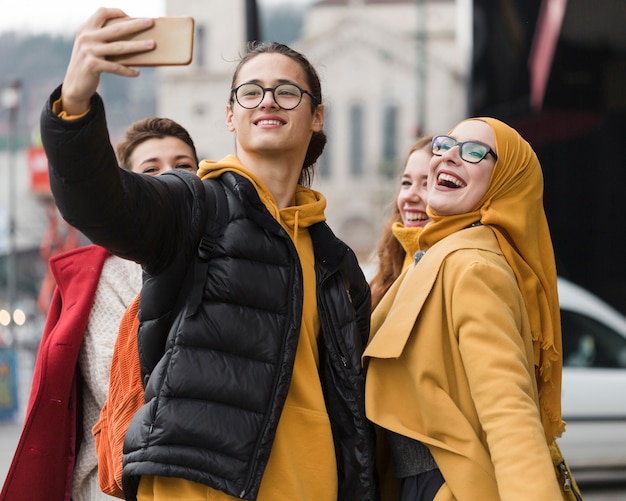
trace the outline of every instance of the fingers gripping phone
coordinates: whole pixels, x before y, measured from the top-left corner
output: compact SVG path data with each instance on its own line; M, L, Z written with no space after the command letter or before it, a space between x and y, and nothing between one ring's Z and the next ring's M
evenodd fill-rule
M156 17L153 26L143 31L119 38L116 40L143 40L150 39L155 41L155 49L145 52L133 53L116 56L109 56L107 59L129 66L155 66L188 65L192 61L194 37L194 19L190 17ZM127 20L130 18L120 18L110 19L106 25Z

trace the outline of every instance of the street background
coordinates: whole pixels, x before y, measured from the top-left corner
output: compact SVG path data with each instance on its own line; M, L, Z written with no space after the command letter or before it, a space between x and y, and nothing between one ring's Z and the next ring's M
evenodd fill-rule
M626 181L625 150L619 147L626 132L626 38L624 30L625 0L575 1L513 0L507 3L484 0L450 1L386 2L385 12L377 10L383 2L325 2L297 18L277 17L291 12L286 7L272 11L280 27L303 26L295 39L283 39L321 62L333 140L320 166L316 188L328 196L330 225L364 257L370 254L396 181L394 176L406 144L419 132L440 132L456 121L455 113L497 117L516 125L536 150L545 172L546 206L561 272L626 313L626 220L605 215L622 213L626 205L622 187ZM37 146L36 126L43 101L60 80L68 58L74 29L96 8L85 0L79 4L86 9L72 20L69 12L42 0L22 0L0 19L0 87L3 97L19 82L19 100L0 106L0 254L0 296L26 314L26 322L9 331L0 327L0 345L18 346L19 406L14 419L0 419L0 485L4 482L21 431L32 374L32 362L44 321L36 303L46 267L40 248L42 237L61 225L46 212L48 200L32 190L27 153ZM161 15L169 10L193 14L206 35L191 68L167 68L157 77L146 69L141 79L104 79L102 89L106 95L109 126L125 127L130 120L158 112L193 128L192 136L213 138L198 145L203 149L220 143L231 149L231 140L215 141L223 128L222 74L231 74L211 65L226 62L223 55L211 56L213 47L239 47L244 30L241 2L178 0L124 0L124 9L131 15ZM619 485L582 484L585 501L626 500L626 479ZM539 23L539 5L569 4L562 23ZM553 53L536 58L537 65L529 65L532 43L541 34L554 37ZM543 82L541 100L529 102L531 82ZM398 21L388 16L393 5L411 10ZM41 38L38 30L52 28L57 38ZM291 4L309 4L309 0L291 0ZM14 29L22 34L14 37L5 31ZM261 7L278 2L258 0ZM338 16L336 4L347 4ZM201 157L212 157L212 151L202 151ZM31 41L21 38L26 33L34 35ZM474 20L466 13L471 3ZM227 27L229 38L219 28ZM151 105L149 112L138 106Z
M9 470L13 456L19 441L25 417L32 379L36 350L29 348L23 343L21 348L16 350L17 356L16 362L18 374L17 397L17 411L12 419L0 419L0 485L4 485L5 480ZM578 476L574 472L583 493L584 501L626 501L626 478L616 481L614 476L606 480L607 477L586 477L581 481L582 476ZM45 501L43 500L27 500L31 501ZM10 500L14 501L26 501L24 500Z
M22 427L22 418L14 421L0 422L0 476L3 485L10 466L13 454L17 446ZM597 484L581 485L583 496L585 501L624 501L626 498L626 481L616 484Z

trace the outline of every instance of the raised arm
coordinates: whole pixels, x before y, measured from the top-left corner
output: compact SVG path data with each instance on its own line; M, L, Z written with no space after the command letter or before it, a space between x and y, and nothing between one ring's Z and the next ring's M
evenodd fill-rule
M91 98L95 93L99 84L101 74L105 72L127 77L135 77L139 75L139 70L108 60L108 56L148 51L154 49L155 45L154 40L136 41L129 41L117 40L119 37L142 31L152 26L154 22L152 18L138 18L105 26L109 19L128 17L121 9L99 8L82 26L76 34L72 53L64 79L61 107L66 114L71 116L80 115L88 111Z
M151 50L154 46L154 41L111 41L125 35L144 30L153 24L153 19L130 19L105 26L108 20L127 17L122 10L101 8L84 23L77 33L72 54L63 83L51 96L42 113L41 128L43 144L48 157L51 187L57 206L66 221L83 232L88 238L119 256L139 262L152 271L157 271L168 264L178 252L192 248L199 211L198 204L204 201L201 182L194 174L176 174L157 179L132 173L119 167L108 133L103 102L96 92L102 72L131 77L139 75L137 70L109 60L108 56Z
M52 109L60 94L59 88L51 96L42 113L41 126L42 141L48 158L51 188L57 207L65 220L85 234L88 238L119 256L139 262L153 272L157 272L170 262L178 252L191 252L202 226L201 217L204 212L203 184L196 175L188 172L170 173L155 177L141 175L120 168L109 140L102 101L97 94L92 97L90 111L81 118L72 121L60 118Z

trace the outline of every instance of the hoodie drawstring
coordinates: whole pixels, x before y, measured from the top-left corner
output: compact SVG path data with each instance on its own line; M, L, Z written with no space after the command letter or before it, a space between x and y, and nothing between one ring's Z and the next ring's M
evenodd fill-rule
M298 242L298 237L299 219L299 215L300 211L296 209L294 216L294 243L296 250L299 255Z

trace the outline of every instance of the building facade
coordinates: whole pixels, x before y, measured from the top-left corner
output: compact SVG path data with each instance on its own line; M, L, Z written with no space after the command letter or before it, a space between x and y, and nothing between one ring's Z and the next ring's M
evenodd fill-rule
M371 255L398 183L406 153L418 135L445 132L465 116L466 96L471 38L471 15L466 16L465 2L448 0L322 0L311 4L305 11L301 38L291 45L306 55L318 70L322 82L326 115L325 128L329 141L317 167L313 188L322 192L328 199L327 218L334 231L352 246L362 261L367 261ZM196 20L194 60L190 67L160 69L158 112L181 122L191 131L201 156L216 159L234 151L234 139L225 126L225 110L232 73L246 42L245 1L187 0L167 0L167 15L192 15Z
M178 121L188 129L193 138L201 158L217 159L234 152L234 137L226 128L225 107L228 101L231 77L240 55L245 48L246 29L245 4L244 0L232 0L227 2L219 0L166 0L166 13L170 16L193 16L195 20L195 33L193 62L188 66L159 68L159 82L157 94L157 115L166 116Z

